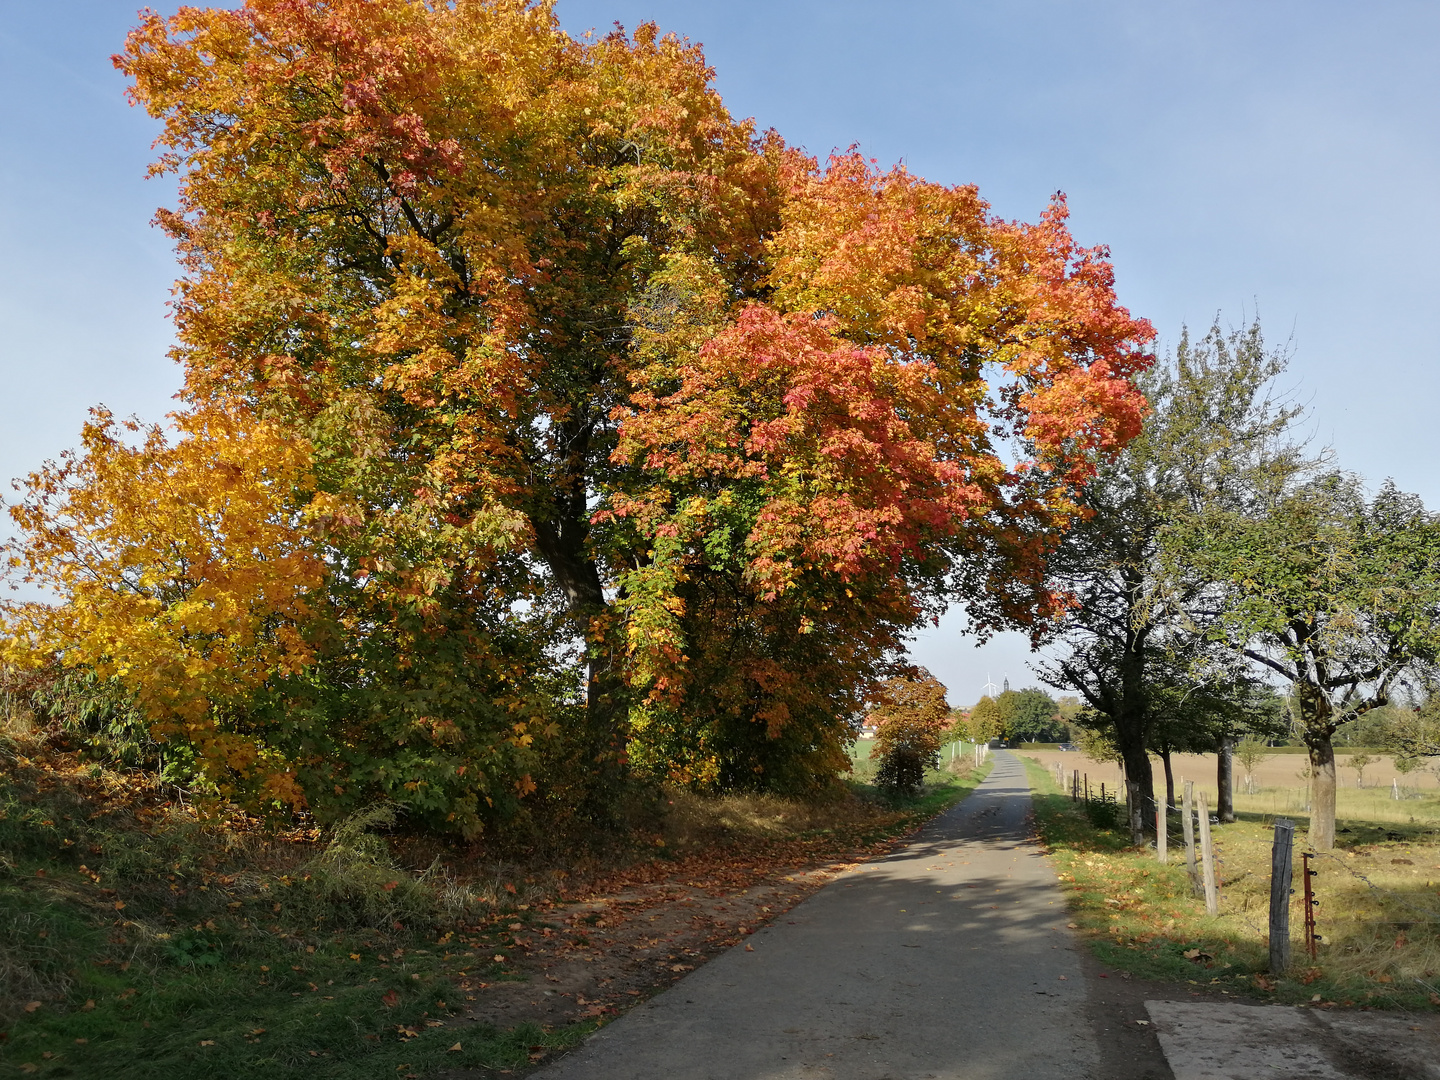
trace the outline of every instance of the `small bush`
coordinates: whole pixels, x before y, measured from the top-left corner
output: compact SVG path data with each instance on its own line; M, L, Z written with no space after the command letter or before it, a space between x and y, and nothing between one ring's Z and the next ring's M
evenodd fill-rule
M305 865L300 880L303 900L314 916L329 919L332 925L347 926L367 925L382 928L398 923L411 927L432 919L437 909L436 896L423 875L418 877L395 865L388 843L376 831L393 827L398 814L393 804L381 804L353 815L337 824L326 847Z
M1120 813L1116 797L1113 793L1107 792L1102 795L1094 795L1084 803L1085 814L1092 825L1097 828L1111 830L1117 828L1120 822Z
M909 743L897 743L883 755L875 776L875 784L889 794L910 794L918 791L922 786L926 772L938 766L938 754Z

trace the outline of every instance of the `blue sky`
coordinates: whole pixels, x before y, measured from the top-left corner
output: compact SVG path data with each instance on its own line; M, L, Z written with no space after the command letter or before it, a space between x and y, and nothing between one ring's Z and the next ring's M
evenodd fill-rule
M944 183L976 183L999 215L1033 220L1056 189L1068 193L1078 239L1111 246L1121 299L1172 343L1183 323L1204 327L1216 313L1237 322L1258 307L1269 338L1293 348L1290 383L1310 408L1313 435L1373 482L1389 476L1440 509L1437 296L1440 292L1440 4L1119 0L980 2L558 0L560 21L572 33L647 20L703 43L728 107L821 156L857 141L868 154ZM180 379L164 354L170 335L165 306L175 269L167 243L148 223L171 190L142 178L155 125L124 103L122 81L108 62L134 17L128 0L0 1L0 479L22 474L71 445L90 405L159 419ZM987 674L1029 684L1026 646L1011 635L977 650L956 617L919 639L914 654L950 686L953 703L972 703Z

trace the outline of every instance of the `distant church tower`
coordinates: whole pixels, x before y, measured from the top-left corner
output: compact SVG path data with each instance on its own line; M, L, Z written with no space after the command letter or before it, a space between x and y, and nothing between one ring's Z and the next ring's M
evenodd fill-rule
M1010 692L1010 685L1007 677L1003 679L1003 692Z

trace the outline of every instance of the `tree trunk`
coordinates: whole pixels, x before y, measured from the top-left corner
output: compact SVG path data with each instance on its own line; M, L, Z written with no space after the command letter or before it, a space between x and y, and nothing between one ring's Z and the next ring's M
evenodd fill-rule
M627 714L626 686L604 615L608 606L597 564L587 551L588 520L574 511L584 503L577 498L566 501L549 517L530 517L537 549L566 597L571 621L586 641L587 679L583 730L573 733L584 773L584 794L579 800L578 815L597 829L615 826L619 796L627 780L625 719Z
M1311 811L1309 835L1310 846L1317 851L1328 851L1334 848L1336 817L1336 769L1333 745L1330 733L1323 731L1309 731L1305 737L1308 748L1311 777Z
M1233 800L1233 751L1236 740L1233 735L1225 735L1220 738L1217 756L1217 784L1218 790L1217 815L1219 823L1233 823L1235 819Z
M1153 774L1149 756L1142 743L1137 752L1131 747L1122 746L1123 768L1127 785L1133 785L1139 796L1138 814L1132 814L1131 820L1136 823L1132 828L1131 843L1138 845L1146 843L1148 831L1153 830L1155 819L1155 803L1153 791Z
M1166 748L1160 752L1164 772L1166 787L1166 803L1168 808L1172 810L1176 808L1174 779L1172 765L1172 755L1170 750Z

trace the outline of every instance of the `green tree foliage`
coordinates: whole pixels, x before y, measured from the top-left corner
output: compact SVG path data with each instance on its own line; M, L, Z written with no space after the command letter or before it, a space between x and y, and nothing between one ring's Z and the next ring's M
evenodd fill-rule
M1351 754L1347 762L1356 772L1356 787L1363 787L1363 775L1365 768L1376 762L1377 758L1365 752Z
M1002 737L1006 734L1004 717L995 699L988 696L981 697L965 718L964 727L968 738L975 743L987 743L991 740Z
M1222 616L1211 629L1214 635L1292 685L1298 724L1309 754L1313 806L1309 842L1321 851L1334 845L1336 777L1333 738L1341 726L1386 703L1394 690L1431 668L1440 652L1440 525L1416 496L1401 492L1388 482L1368 501L1357 477L1331 472L1288 489L1268 507L1249 513L1232 511L1209 514L1176 531L1174 552L1224 588Z
M1064 740L1068 729L1060 719L1056 704L1049 694L1037 688L1028 688L1019 690L1006 690L1000 694L995 703L998 708L1006 738L1015 741L1051 742Z
M1440 758L1440 696L1432 688L1418 706L1393 703L1370 710L1342 729L1337 737L1337 743L1351 735L1353 744L1380 748L1407 758ZM1432 672L1426 682L1434 681Z
M1276 401L1266 390L1285 366L1284 356L1266 349L1258 320L1242 330L1225 332L1217 321L1200 340L1184 332L1172 358L1146 374L1141 384L1152 406L1143 431L1113 463L1103 465L1085 497L1091 516L1068 534L1050 559L1053 580L1078 601L1054 630L1063 654L1039 668L1042 679L1056 688L1075 691L1091 710L1091 722L1111 734L1130 780L1139 785L1146 804L1140 819L1153 822L1153 780L1149 750L1213 748L1214 720L1222 713L1234 713L1239 703L1225 701L1240 675L1233 657L1203 633L1214 593L1206 576L1163 563L1161 538L1176 524L1219 508L1240 509L1254 504L1304 465L1300 452L1283 438L1298 410Z
M1235 758L1245 770L1247 788L1253 795L1254 789L1253 775L1256 768L1271 755L1270 747L1264 739L1252 735L1248 735L1237 742L1234 753ZM1369 763L1368 757L1359 767Z

